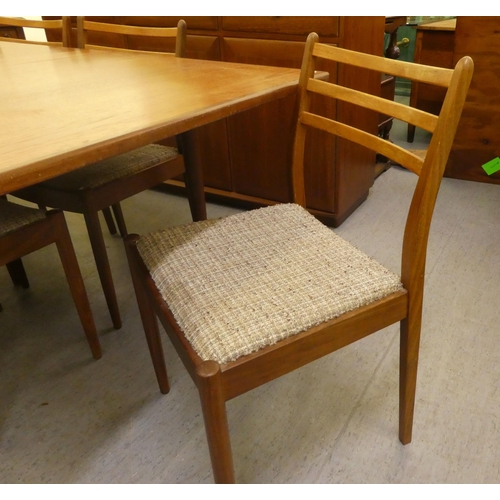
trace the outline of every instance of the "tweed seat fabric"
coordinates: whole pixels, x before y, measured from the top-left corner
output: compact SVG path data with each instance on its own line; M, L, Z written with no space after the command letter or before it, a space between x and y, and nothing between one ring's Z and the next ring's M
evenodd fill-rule
M46 217L45 211L23 206L9 202L3 199L0 199L0 236L4 236L10 233L20 229Z
M155 165L168 161L179 154L176 148L155 144L151 144L126 153L96 162L84 167L41 183L44 186L65 191L78 191L96 188L117 179L126 177Z
M402 289L400 278L360 251L318 221L303 208L294 204L283 204L246 212L225 218L204 221L167 229L140 237L137 243L137 248L155 283L189 342L203 360L214 360L222 364L229 362L331 319Z

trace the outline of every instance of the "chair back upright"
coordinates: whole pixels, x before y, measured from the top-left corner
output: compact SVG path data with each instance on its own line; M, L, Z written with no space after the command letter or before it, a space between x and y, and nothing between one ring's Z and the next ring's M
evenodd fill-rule
M90 32L108 34L123 35L121 48L134 50L138 48L131 40L135 38L144 37L153 37L158 39L159 43L167 43L170 38L175 45L175 55L178 57L185 57L186 45L186 24L184 20L180 20L176 27L159 27L118 24L88 20L83 16L77 16L77 48L84 48L89 45L88 41Z
M71 28L70 16L62 16L62 18L53 20L31 20L20 17L12 17L0 16L0 24L24 28L35 28L47 30L60 30L62 43L63 46L68 47L72 47L70 34ZM61 45L59 42L52 42L29 40L22 40L16 39L15 42L34 43L49 45ZM0 37L0 40L8 40L12 41L14 39L10 38Z
M453 70L393 60L378 56L356 52L319 43L317 33L311 33L308 38L302 66L301 79L299 85L300 100L298 120L293 153L292 180L294 201L305 206L304 172L304 152L307 129L315 128L359 144L385 156L419 176L410 207L403 240L402 263L402 282L417 305L422 299L427 242L433 212L437 195L465 101L473 72L473 61L468 55L459 60ZM439 115L434 115L409 106L314 78L315 65L318 59L327 59L338 63L351 65L419 82L446 88L446 97ZM432 137L424 159L401 147L375 135L342 122L324 117L311 109L312 94L318 94L366 108L417 126L431 133Z

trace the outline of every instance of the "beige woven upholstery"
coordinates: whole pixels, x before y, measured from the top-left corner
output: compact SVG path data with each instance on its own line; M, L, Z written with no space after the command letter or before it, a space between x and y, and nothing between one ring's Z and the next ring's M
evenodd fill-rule
M45 211L23 206L17 204L11 203L4 199L0 199L0 236L4 236L12 232L20 229L46 217Z
M284 204L239 214L222 219L205 221L180 227L175 227L141 237L137 243L137 247L157 286L187 338L203 360L215 360L222 364L231 361L402 289L399 277L386 269L327 228L301 207L293 204Z
M117 156L100 161L44 182L42 185L65 191L76 191L96 188L116 179L127 177L141 171L169 160L175 157L179 154L177 149L173 147L169 147L156 144L151 144Z

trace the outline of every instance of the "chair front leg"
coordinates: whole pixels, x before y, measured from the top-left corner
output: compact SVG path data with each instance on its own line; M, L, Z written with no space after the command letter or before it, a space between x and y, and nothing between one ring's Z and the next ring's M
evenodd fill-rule
M208 443L213 471L214 479L216 483L234 483L235 480L225 401L223 393L220 365L214 361L206 361L197 367L197 378Z
M400 328L400 387L399 410L399 439L404 444L410 443L412 439L412 434L415 400L418 362L421 324L420 318L412 321L411 314L410 317L401 321Z
M56 243L58 251L66 276L69 287L79 316L93 356L96 359L100 359L102 355L100 343L85 287L78 263L64 217L62 212L52 212L48 214L54 221L58 218L58 222Z

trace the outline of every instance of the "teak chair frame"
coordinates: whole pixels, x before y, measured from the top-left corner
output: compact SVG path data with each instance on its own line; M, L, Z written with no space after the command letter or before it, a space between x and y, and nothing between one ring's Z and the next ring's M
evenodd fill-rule
M176 57L185 57L186 53L186 24L184 20L180 20L176 27L165 27L143 26L107 23L88 20L83 16L77 16L77 47L82 49L91 45L88 44L88 36L89 32L96 32L140 37L138 36L165 38L176 38L175 53ZM116 51L116 48L111 49Z
M130 235L125 242L140 312L161 393L170 391L156 316L160 320L186 368L199 390L215 482L235 482L225 403L235 397L369 335L400 321L400 386L399 439L404 444L411 442L418 362L427 242L432 215L440 184L473 72L473 61L468 57L461 58L454 70L423 66L355 52L318 43L318 35L312 32L307 39L299 85L299 110L293 153L292 178L294 202L305 206L303 162L307 129L317 128L345 139L359 143L393 159L419 176L409 211L403 241L401 277L404 289L277 343L223 365L211 360L201 360L181 331L140 256L135 243L139 237ZM448 91L439 117L389 101L330 83L314 79L315 62L321 58L445 87ZM358 105L414 123L434 134L424 160L389 142L363 131L313 113L310 106L313 93Z
M0 266L7 265L10 274L15 285L20 285L27 289L28 285L21 258L40 249L55 243L61 260L70 290L94 359L100 359L102 355L101 348L84 283L64 216L63 212L55 209L47 212L45 217L21 228L0 236Z
M70 34L71 32L71 21L69 16L64 16L60 19L50 20L30 20L20 17L12 17L0 16L0 24L24 28L35 28L47 30L61 30L61 35L62 45L66 47L72 47ZM29 40L15 39L15 42L29 43L51 45L60 45L60 43L56 42L33 41ZM1 37L0 40L7 40L11 41L14 39Z
M199 209L196 193L186 172L182 148L183 137L176 138L178 154L165 161L156 163L134 174L115 178L111 181L97 187L76 190L56 188L46 183L37 184L15 192L13 195L37 204L41 207L54 207L66 211L80 213L84 215L89 236L103 290L114 328L119 329L122 324L118 303L105 243L99 219L98 212L102 211L109 230L113 235L117 232L109 207L112 208L121 237L127 236L127 229L120 202L134 195L156 186L169 179L185 173L190 209L194 219L198 217ZM78 47L84 49L88 30L156 37L160 36L176 38L176 57L184 57L186 50L186 24L183 19L178 22L177 27L169 28L143 27L101 23L86 20L82 15L77 17ZM109 47L105 47L110 50L124 50Z

